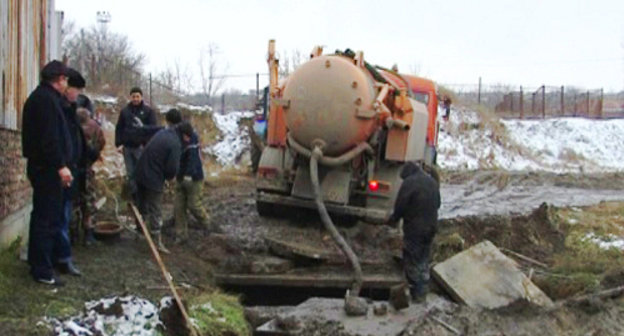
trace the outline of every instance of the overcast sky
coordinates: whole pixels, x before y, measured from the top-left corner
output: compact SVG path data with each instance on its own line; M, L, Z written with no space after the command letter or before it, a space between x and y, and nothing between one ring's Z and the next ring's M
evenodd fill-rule
M363 51L368 62L388 67L396 62L401 72L421 74L443 84L476 84L481 76L483 83L521 85L529 88L541 85L572 85L590 89L603 87L608 91L624 91L624 0L605 1L557 0L417 1L413 0L375 1L368 0L346 1L333 0L297 1L276 0L254 1L235 0L223 1L204 0L146 1L110 0L106 1L56 0L56 8L65 12L65 19L74 21L78 28L95 25L97 11L108 11L111 15L109 29L128 36L137 52L144 53L148 59L146 70L156 72L176 62L187 65L196 75L200 48L214 42L221 50L219 63L226 74L241 75L267 72L266 59L268 39L276 39L277 50L289 52L298 50L306 54L316 45L324 45L326 51L349 48ZM225 86L244 90L255 88L255 76L227 79ZM267 78L262 76L260 85L265 85Z

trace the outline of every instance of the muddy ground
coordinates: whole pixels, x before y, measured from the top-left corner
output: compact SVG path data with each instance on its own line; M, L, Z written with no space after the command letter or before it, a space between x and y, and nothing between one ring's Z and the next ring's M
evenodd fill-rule
M434 261L440 261L484 239L548 265L545 269L519 260L521 266L550 297L557 300L624 284L622 251L603 252L577 242L587 228L602 233L618 233L624 226L624 209L624 203L604 203L594 207L596 212L609 218L604 225L579 228L570 224L569 218L585 212L584 208L566 208L600 201L624 199L624 179L618 174L589 176L542 174L513 174L491 172L487 173L460 173L444 175L442 221L434 246ZM332 264L342 265L343 261L330 239L312 212L294 212L295 219L260 218L255 210L253 178L247 174L234 172L207 179L205 186L205 204L224 233L206 237L201 229L192 225L191 239L186 245L174 246L170 237L164 240L174 253L163 258L176 281L183 284L182 296L191 297L201 292L214 291L213 274L217 272L247 272L257 257L272 255L265 237L278 237L283 240L330 251ZM50 331L37 323L45 316L60 317L74 315L82 308L85 301L113 295L131 294L146 297L155 302L168 293L159 270L151 258L145 242L137 240L128 232L124 232L120 240L100 244L92 248L76 247L75 259L85 274L82 278L62 277L68 282L67 286L54 291L29 281L27 264L13 260L0 265L8 279L0 284L0 335L47 335ZM618 298L580 306L566 307L550 312L523 307L498 311L483 311L447 304L450 308L434 308L428 313L446 321L466 335L531 335L535 334L608 335L624 333L624 301ZM365 264L383 268L400 249L400 238L395 228L358 223L340 228ZM405 330L415 335L444 335L453 333L433 319L426 318ZM310 335L331 334L334 326L310 326ZM172 211L172 193L165 196L165 217L170 219ZM112 202L108 202L101 219L115 219ZM578 195L558 204L559 208L540 204L564 198L568 194ZM483 215L496 207L496 196L505 209L493 215ZM120 180L112 180L109 184L111 190L118 194ZM439 301L450 302L444 293L434 287ZM472 212L458 217L452 212L469 207ZM598 217L587 216L574 218L598 223ZM533 188L533 192L513 193L523 188ZM535 190L556 191L538 196ZM125 209L122 203L121 220L125 220ZM482 193L479 197L469 198L476 193ZM170 233L172 228L166 227L165 232Z

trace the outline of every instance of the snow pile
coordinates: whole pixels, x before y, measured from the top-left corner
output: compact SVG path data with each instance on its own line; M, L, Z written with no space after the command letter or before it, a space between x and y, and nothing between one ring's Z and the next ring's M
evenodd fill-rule
M98 102L107 105L113 105L117 104L118 100L116 97L101 95L91 95L89 96L94 102Z
M624 238L612 234L602 237L603 236L598 236L593 233L589 233L583 237L582 241L588 241L597 245L602 249L606 250L613 248L624 250Z
M222 134L222 139L214 145L203 150L204 152L215 156L219 164L226 166L235 164L240 157L248 148L250 144L248 129L241 124L241 119L250 118L254 116L254 112L231 112L223 115L215 113L212 116L215 124Z
M624 119L608 120L596 120L580 118L555 118L543 120L500 120L500 125L503 132L495 130L493 126L497 121L483 122L478 113L467 110L453 110L449 122L441 121L438 146L438 164L443 168L453 170L471 170L493 168L516 171L534 171L541 170L559 173L570 172L599 172L624 170L624 132Z
M159 309L152 303L144 299L133 296L128 296L124 297L118 297L106 298L94 301L87 302L85 305L86 312L78 316L70 318L64 321L53 319L49 322L53 324L55 336L71 336L75 335L84 336L98 335L107 336L127 336L131 335L142 336L150 336L162 334L156 329L163 326L159 316ZM163 300L161 302L161 309L171 304L171 300Z
M162 113L166 113L169 110L173 108L177 108L186 110L199 113L212 113L213 109L211 106L207 105L195 105L179 102L174 105L170 105L166 104L157 105L157 109Z

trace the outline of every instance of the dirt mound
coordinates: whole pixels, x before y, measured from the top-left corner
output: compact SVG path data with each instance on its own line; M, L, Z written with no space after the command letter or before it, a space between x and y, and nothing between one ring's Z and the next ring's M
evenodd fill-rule
M504 248L538 260L544 263L548 263L555 252L564 249L565 235L558 227L557 221L550 206L545 203L528 215L511 216L499 215L485 217L481 216L473 216L444 220L440 224L440 231L436 239L436 244L434 256L435 261L442 261L468 247L487 239L500 248Z

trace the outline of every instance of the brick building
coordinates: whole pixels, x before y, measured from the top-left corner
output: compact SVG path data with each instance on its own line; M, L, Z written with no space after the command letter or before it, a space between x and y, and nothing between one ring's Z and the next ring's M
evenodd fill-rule
M0 0L0 68L1 76L0 107L0 249L20 236L26 238L30 215L32 190L25 174L25 162L21 154L21 118L23 103L39 82L39 73L42 66L50 60L60 58L61 27L64 14L55 11L54 0Z

